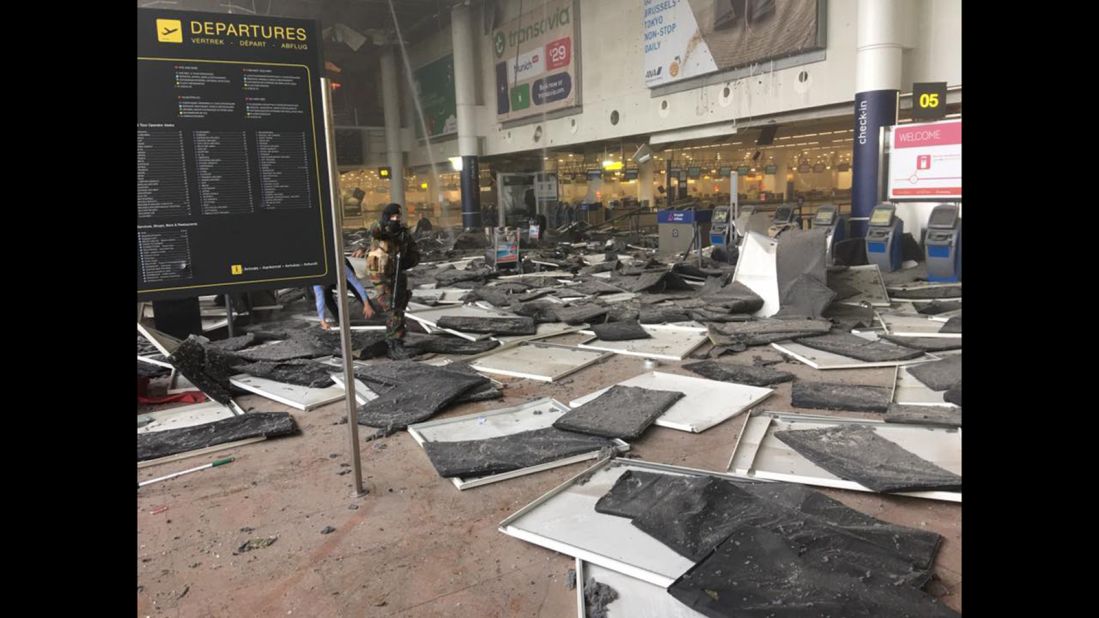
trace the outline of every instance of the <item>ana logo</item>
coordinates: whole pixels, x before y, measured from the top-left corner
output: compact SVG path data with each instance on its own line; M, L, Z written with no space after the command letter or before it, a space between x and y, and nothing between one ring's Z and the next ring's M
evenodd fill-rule
M158 41L166 43L182 43L182 28L180 20L166 19L156 19L156 25Z
M506 46L506 39L504 33L501 31L497 31L494 36L494 49L497 56L498 57L502 56L505 50Z
M646 73L646 79L655 78L660 76L662 71L663 66L659 66L654 69L649 69Z

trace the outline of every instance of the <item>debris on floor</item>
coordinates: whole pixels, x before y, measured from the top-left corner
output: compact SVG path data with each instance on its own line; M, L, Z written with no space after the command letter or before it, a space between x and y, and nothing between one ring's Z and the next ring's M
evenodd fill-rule
M279 537L277 536L269 536L271 537L266 537L249 540L239 546L234 555L268 547L277 541Z
M814 463L843 479L855 481L875 491L884 492L931 490L951 491L961 489L960 477L912 453L867 427L833 427L819 430L795 430L776 432L775 436Z
M561 429L611 438L618 438L626 440L636 439L663 413L679 399L683 397L683 393L615 385L604 394L565 414L554 423L554 427Z
M138 461L153 459L259 436L270 438L291 435L298 432L298 427L291 414L282 412L256 412L215 421L202 425L138 434L137 453Z
M384 500L421 499L432 482L467 488L502 480L517 484L518 492L453 492L454 504L485 499L495 514L538 495L517 478L571 463L594 469L567 473L593 513L627 526L628 538L652 540L684 564L670 572L629 564L659 582L660 593L703 615L808 614L956 616L922 588L935 575L942 538L937 533L886 523L800 484L825 484L806 477L763 483L711 476L696 468L717 443L687 433L681 454L667 455L665 429L646 431L654 424L695 432L714 426L732 450L767 447L827 477L832 487L887 493L960 492L961 472L951 461L920 453L851 418L828 426L827 419L844 412L874 413L881 428L914 427L961 436L961 284L933 284L912 273L881 273L875 265L826 265L819 231L787 230L773 239L754 235L739 254L744 263L656 257L653 239L625 239L616 226L573 223L528 246L522 241L519 270L493 269L490 243L478 232L429 232L421 237L424 261L407 272L413 298L403 345L408 360L392 360L383 330L351 330L353 374L369 392L355 412L360 428L361 456L389 473L366 482ZM323 389L344 378L340 329L321 330L309 293L283 289L276 294L282 308L217 341L194 335L178 342L138 336L139 374L149 389L139 409L139 429L157 429L153 404L170 406L183 388L199 391L227 409L194 425L138 433L138 461L188 457L253 438L301 435L286 442L347 440L345 401L287 412L244 412L232 399L244 393L236 379L241 373L289 387ZM632 590L568 570L566 586L582 586L587 616L615 616L614 601ZM933 406L894 403L895 369L863 369L865 363L903 364L910 375L943 396ZM292 465L309 475L312 457L325 463L314 482L346 491L351 465L324 458L335 446L319 451L290 448ZM604 491L594 493L596 474L634 446L621 441L640 441L629 457L664 453L661 471L628 470ZM658 361L664 376L722 386L706 395L624 384ZM820 425L772 427L764 432L748 418L789 404ZM858 362L827 374L844 376L821 382L824 369L780 348L798 345ZM723 414L698 425L665 422L681 401L702 401ZM495 413L554 398L558 408L529 409L529 421ZM192 604L208 587L177 581L168 590ZM268 547L280 538L275 535L245 540L233 556ZM362 526L341 493L339 528ZM421 446L429 461L406 462L409 444ZM576 558L592 553L561 542L553 548ZM387 592L371 604L406 611ZM241 522L280 532L251 511ZM745 404L731 401L738 391L763 392ZM236 448L280 450L282 440ZM343 533L312 542L347 545ZM172 514L192 494L172 495ZM881 316L898 325L919 324L918 330L891 329ZM303 528L316 536L317 509ZM420 511L409 508L407 526L417 526ZM139 516L165 512L145 502ZM696 469L666 470L688 460ZM448 515L446 502L426 507ZM368 238L360 231L346 233L349 240ZM406 429L410 436L379 440ZM410 479L394 482L393 469Z
M799 408L814 408L832 410L846 410L864 412L885 412L891 402L892 389L884 387L816 382L810 382L802 380L793 384L791 400L793 406Z

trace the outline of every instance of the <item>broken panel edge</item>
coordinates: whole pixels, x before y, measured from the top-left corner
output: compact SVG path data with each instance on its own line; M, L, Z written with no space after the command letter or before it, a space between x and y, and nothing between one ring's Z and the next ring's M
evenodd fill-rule
M481 359L469 363L469 366L480 373L486 373L511 377L522 378L549 383L559 380L608 358L610 354L603 350L603 354L580 365L569 368L557 374L552 375L527 373L505 369L489 368L477 365ZM549 344L543 345L567 349L581 349L577 347ZM509 351L515 348L510 348L500 352ZM589 350L593 352L602 350Z
M669 354L659 354L647 353L625 350L618 350L605 347L592 346L590 343L597 340L597 337L581 343L575 346L581 349L605 352L641 358L675 361L683 361L688 357L696 350L710 339L704 337L680 356L676 356Z
M849 357L852 363L823 366L817 363L779 343L770 343L772 348L795 359L817 370L824 371L842 369L865 369L897 367L939 360L935 358L927 358L930 354L924 351L924 356L906 360L896 361L866 362ZM820 351L837 356L844 356L833 352Z
M237 387L255 394L283 404L301 411L310 411L316 408L336 402L345 397L345 393L334 394L328 398L307 404L301 403L276 394L257 386L248 384L237 379L242 376L255 379L263 379L245 374L239 374L230 378L230 384ZM298 387L301 388L310 388L308 387Z
M663 414L655 420L653 424L664 427L694 433L701 433L716 426L743 415L753 407L759 404L774 394L774 389L763 387L755 387L758 388L767 388L767 392L753 399L748 403L744 404L742 408L729 416L707 424L681 424L669 421L661 422Z
M461 478L457 477L449 478L459 490L463 490L520 477L597 458L601 451L597 450L591 452L570 456L566 458L515 470L484 477ZM615 443L615 448L618 453L624 453L630 451L630 445L622 440L616 438L611 440Z

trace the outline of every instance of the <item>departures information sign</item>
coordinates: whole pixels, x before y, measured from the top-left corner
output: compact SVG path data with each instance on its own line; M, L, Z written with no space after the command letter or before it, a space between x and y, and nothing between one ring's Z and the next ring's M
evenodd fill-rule
M138 299L151 300L235 292L258 288L298 287L334 281L330 200L320 80L323 65L318 23L312 21L251 16L138 9L137 226Z

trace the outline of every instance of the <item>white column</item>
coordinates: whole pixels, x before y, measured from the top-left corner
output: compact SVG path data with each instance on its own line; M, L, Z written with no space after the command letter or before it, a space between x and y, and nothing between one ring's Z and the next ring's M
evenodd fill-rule
M451 25L452 35L455 94L459 154L462 158L463 165L461 173L461 204L463 227L468 230L481 227L478 151L478 139L475 114L477 58L474 41L474 28L468 3L453 7Z
M858 218L867 217L880 199L878 154L880 128L896 124L897 95L901 88L901 75L905 3L900 0L857 0L855 121L855 136L853 150L852 216ZM859 222L852 225L852 236L862 236L865 232L865 223Z
M393 47L388 47L383 52L380 62L385 135L388 167L390 167L390 201L405 205L404 158L400 137L400 127L399 90L395 54Z
M476 66L475 61L473 33L469 7L464 4L452 8L452 40L454 52L454 73L456 112L458 128L458 147L460 156L479 156L478 148L475 109L476 102L475 77Z
M785 193L789 168L789 163L786 149L774 152L774 162L764 161L760 166L760 171L765 172L766 165L773 164L776 166L776 174L765 176L771 186L768 190L778 193ZM791 197L787 195L787 201L790 201Z
M902 45L902 29L901 20L903 8L899 0L858 0L857 9L856 88L856 92L864 92L880 90L901 90Z

